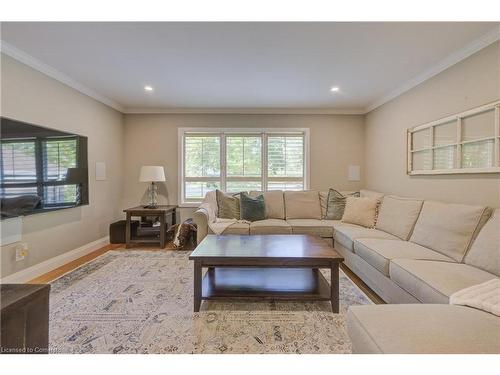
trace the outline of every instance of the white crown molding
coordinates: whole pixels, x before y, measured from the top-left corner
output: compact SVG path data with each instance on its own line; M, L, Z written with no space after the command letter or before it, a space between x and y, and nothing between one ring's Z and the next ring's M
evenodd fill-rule
M296 115L307 114L318 114L351 115L361 115L366 112L362 109L341 109L319 108L149 108L125 108L123 113L128 114L285 114L292 114Z
M477 52L500 39L500 26L497 26L490 31L472 42L463 48L453 53L433 66L389 93L378 99L364 109L364 113L368 113L402 94L407 91L440 73Z
M41 61L21 50L2 40L0 40L0 51L6 55L62 83L118 111L123 112L123 107L119 104L108 98L98 93L73 79L49 65Z

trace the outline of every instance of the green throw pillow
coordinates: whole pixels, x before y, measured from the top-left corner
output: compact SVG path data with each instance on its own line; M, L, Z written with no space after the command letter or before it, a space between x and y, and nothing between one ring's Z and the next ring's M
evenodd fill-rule
M216 189L216 198L218 210L217 218L234 219L240 219L240 201L238 197L239 193L234 195L228 194Z
M359 192L353 193L346 196L334 189L329 189L327 200L327 206L325 215L323 219L330 220L341 220L345 210L346 200L347 196L357 197L361 196Z
M250 197L245 191L240 194L240 216L242 220L253 221L263 220L266 218L266 214L264 196L260 195L255 198Z

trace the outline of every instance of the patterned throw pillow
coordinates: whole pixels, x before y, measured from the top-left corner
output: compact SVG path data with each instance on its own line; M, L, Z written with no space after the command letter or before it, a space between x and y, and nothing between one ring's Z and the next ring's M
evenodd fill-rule
M334 189L329 189L327 200L327 204L325 216L322 218L328 220L341 220L344 213L346 203L346 199L348 196L353 197L359 197L361 193L357 192L346 195L341 194L341 193Z
M219 190L216 190L216 198L218 209L218 213L217 217L227 219L240 219L240 201L238 197L240 193L232 195L225 193Z
M242 220L253 221L264 220L266 217L266 213L264 196L260 195L255 198L250 197L245 191L240 194L240 216Z

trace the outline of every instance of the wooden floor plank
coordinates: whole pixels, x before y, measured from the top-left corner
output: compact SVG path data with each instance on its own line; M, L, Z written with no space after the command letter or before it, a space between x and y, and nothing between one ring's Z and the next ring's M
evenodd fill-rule
M124 246L123 244L111 244L103 247L72 261L29 281L28 280L28 284L45 284L50 282L69 272L90 261L107 252Z

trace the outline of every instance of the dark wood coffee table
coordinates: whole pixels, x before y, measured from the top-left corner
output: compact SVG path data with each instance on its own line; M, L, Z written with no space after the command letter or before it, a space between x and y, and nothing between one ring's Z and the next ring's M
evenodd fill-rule
M318 301L331 301L333 313L339 313L339 265L344 259L321 238L308 235L207 235L189 257L194 261L194 312L200 311L201 300L248 299ZM331 268L331 281L330 286L319 270L321 268ZM204 267L209 268L202 279L202 271Z

